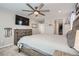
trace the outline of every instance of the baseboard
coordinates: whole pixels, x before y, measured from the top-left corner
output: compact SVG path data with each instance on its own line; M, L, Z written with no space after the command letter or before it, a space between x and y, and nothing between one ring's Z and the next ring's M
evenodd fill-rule
M0 47L1 48L7 47L15 44L13 44L12 42L12 44L8 44Z

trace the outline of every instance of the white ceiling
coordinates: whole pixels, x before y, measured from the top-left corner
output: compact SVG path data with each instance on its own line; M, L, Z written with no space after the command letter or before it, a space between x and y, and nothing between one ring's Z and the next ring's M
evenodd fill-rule
M61 17L68 16L74 8L74 3L45 3L45 6L41 9L49 9L50 11L51 12L45 13L43 14L50 15L51 18L52 16L55 17ZM12 11L16 13L20 13L24 15L26 15L30 13L31 12L25 12L21 10L27 9L28 10L32 10L24 3L0 3L0 9L3 9L1 8L6 9ZM30 4L34 7L37 6L39 6L39 2L38 5L36 2L35 4L33 3ZM61 13L58 13L59 10L61 10Z

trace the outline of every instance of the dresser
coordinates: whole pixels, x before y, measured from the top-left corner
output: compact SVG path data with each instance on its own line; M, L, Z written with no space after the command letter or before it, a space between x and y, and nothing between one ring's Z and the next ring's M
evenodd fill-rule
M20 38L24 36L28 36L32 35L32 29L14 29L14 45L17 45L17 43L20 39Z

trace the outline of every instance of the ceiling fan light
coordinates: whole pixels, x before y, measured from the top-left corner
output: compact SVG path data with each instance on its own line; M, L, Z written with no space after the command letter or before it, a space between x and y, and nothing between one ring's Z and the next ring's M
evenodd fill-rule
M36 11L33 13L36 15L40 14Z

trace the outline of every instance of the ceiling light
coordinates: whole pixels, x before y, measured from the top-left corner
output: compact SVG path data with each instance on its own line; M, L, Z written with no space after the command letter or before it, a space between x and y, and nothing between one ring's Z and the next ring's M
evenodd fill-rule
M59 10L58 9L58 13L61 13L63 11Z
M36 15L40 14L36 11L33 13Z

